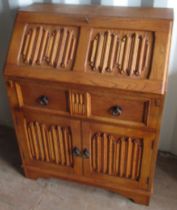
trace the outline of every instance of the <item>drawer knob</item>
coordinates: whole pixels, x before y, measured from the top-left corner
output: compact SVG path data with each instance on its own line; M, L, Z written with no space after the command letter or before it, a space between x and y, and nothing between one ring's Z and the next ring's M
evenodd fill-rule
M115 107L114 105L111 109L112 115L115 116L119 116L122 112L122 108L120 106L116 105Z
M87 158L86 159L90 157L90 153L89 153L88 149L85 148L83 151L83 155L82 153L83 158Z
M79 148L75 147L72 149L72 154L77 157L82 155L81 154L81 153Z
M45 106L49 104L48 103L49 101L47 96L43 95L39 97L38 100L40 104L41 105Z

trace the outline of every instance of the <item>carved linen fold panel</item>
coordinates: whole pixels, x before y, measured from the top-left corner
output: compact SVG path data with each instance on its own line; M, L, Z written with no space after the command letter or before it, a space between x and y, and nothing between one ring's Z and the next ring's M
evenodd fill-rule
M72 69L73 64L75 55L78 35L78 27L71 27L67 26L67 27L51 25L39 25L31 24L27 25L24 31L24 35L21 46L19 64L29 65L44 66L56 68L56 69L60 68L68 70Z
M143 148L143 140L138 138L129 137L121 136L115 136L111 134L105 133L96 133L92 136L91 141L91 165L92 171L94 171L97 173L101 173L106 175L115 176L121 177L133 180L139 180L140 176L141 164L142 160Z
M88 67L87 67L90 71L104 73L115 74L119 74L119 76L140 78L144 78L148 77L150 69L151 61L153 46L153 41L154 37L152 32L132 31L105 30L95 29L93 31L89 48L88 63Z

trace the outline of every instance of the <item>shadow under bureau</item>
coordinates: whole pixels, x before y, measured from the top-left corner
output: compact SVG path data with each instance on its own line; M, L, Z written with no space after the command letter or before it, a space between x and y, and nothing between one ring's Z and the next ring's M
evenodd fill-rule
M154 172L159 141L160 123L166 86L168 64L173 16L172 10L168 9L136 8L127 8L96 6L57 5L47 4L35 4L18 12L15 23L4 73L17 137L25 175L30 178L46 177L55 177L84 183L106 188L124 195L138 203L148 204L152 193Z

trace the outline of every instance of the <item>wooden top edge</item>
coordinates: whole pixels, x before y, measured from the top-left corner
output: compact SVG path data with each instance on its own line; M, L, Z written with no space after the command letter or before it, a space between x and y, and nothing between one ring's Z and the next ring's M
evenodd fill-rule
M82 5L60 4L40 3L36 3L26 7L22 8L18 11L23 12L34 12L51 13L55 13L61 15L75 15L96 16L106 16L122 18L129 18L158 19L169 20L173 20L173 9L165 8L140 7L122 7L112 6L92 5Z

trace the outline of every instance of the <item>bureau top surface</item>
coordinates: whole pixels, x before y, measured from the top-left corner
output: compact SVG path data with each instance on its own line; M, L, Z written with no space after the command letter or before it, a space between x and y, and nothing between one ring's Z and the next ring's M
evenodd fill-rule
M159 19L172 20L173 18L173 9L161 8L150 8L126 7L109 6L95 5L76 5L56 4L43 4L37 3L30 6L21 9L20 11L27 12L33 12L52 13L66 15L79 15L100 16L107 16L121 18L134 18L153 19Z

